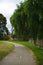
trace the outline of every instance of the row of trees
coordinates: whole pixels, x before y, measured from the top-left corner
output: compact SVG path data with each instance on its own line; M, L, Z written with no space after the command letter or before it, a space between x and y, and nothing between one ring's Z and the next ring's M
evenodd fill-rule
M9 32L6 26L7 22L6 24L6 17L4 17L1 13L0 16L0 39L5 39L6 36L4 36L9 34Z
M33 39L34 40L34 44L36 44L37 39L40 40L42 40L43 38L43 0L25 0L24 2L19 4L17 7L17 8L13 14L10 19L11 25L12 25L13 33L17 38L21 38L22 40L26 40Z

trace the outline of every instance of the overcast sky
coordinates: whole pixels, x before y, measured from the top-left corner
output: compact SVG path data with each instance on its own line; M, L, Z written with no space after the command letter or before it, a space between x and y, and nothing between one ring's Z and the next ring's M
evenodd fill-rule
M0 0L0 13L1 13L6 17L7 21L7 26L11 33L11 27L10 22L10 18L13 13L17 7L17 3L18 4L22 1L23 2L25 0Z

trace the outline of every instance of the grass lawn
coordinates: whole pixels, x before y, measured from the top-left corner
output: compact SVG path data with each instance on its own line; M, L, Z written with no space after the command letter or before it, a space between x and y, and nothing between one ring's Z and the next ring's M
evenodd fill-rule
M14 46L13 44L3 43L1 40L0 42L0 61L10 52L13 50Z
M23 45L31 49L34 53L38 62L38 65L43 65L43 49L37 47L32 45L33 44L29 44L29 42L25 41L13 41L11 42L15 42Z

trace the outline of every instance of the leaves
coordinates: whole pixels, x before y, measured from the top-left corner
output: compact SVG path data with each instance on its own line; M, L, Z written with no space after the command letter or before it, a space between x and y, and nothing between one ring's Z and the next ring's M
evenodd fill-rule
M11 21L12 27L14 27L16 35L19 37L25 38L26 39L33 38L33 39L35 43L38 37L38 39L41 38L42 40L43 36L43 32L42 34L43 30L43 0L26 0L22 3L20 3L20 6L19 4L17 8L11 17L10 19ZM41 22L42 22L42 23L41 24Z
M7 34L8 31L6 32L6 28L7 30L6 25L6 19L1 13L0 16L0 39L3 39L3 37L6 33Z

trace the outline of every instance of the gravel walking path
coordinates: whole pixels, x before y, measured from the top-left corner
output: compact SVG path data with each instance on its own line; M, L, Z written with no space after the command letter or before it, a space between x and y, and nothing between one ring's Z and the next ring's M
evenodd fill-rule
M15 44L15 47L13 51L9 54L1 61L0 60L0 65L36 65L36 60L35 60L33 52L29 49L21 45L13 43Z

